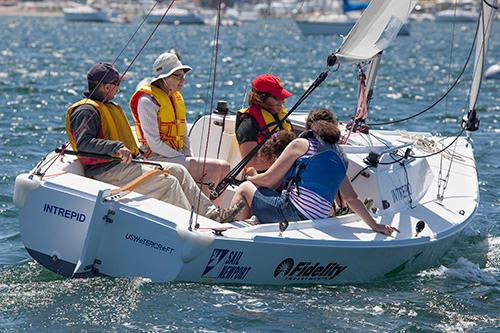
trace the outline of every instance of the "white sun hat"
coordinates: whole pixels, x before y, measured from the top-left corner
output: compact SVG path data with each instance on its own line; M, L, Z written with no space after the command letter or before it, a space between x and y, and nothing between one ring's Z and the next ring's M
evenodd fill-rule
M166 52L158 56L153 65L153 73L155 77L152 81L153 82L160 79L168 77L178 70L182 69L185 73L189 72L192 68L188 66L182 64L176 55L172 53Z

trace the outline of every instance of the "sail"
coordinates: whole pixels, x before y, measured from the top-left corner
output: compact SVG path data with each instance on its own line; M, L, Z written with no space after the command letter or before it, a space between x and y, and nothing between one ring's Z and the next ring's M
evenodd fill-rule
M498 0L490 0L488 3L482 2L481 16L478 31L477 30L475 61L473 76L469 97L469 110L474 110L476 106L478 96L485 64L485 56L487 49L489 36L494 19L495 11L490 5L497 7L498 5Z
M337 61L341 63L351 63L369 60L387 47L396 37L400 29L407 20L418 0L372 0L358 21L344 40L340 48L336 53Z

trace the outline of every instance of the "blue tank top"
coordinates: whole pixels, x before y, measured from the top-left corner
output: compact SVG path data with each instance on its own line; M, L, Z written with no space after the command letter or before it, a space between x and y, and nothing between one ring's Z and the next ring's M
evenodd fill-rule
M289 189L289 198L291 203L306 217L313 220L328 217L331 210L333 201L346 174L346 165L343 154L339 146L329 144L312 136L307 137L309 144L309 150L297 160L287 173L285 177L285 183L294 178L296 179Z

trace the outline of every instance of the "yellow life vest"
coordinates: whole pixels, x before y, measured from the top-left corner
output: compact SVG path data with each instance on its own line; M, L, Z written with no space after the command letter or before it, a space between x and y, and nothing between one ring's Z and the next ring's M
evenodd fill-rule
M128 121L124 112L118 104L111 102L103 103L91 99L85 98L69 106L66 113L66 132L73 150L77 150L76 144L70 125L70 114L79 106L86 104L93 106L99 113L101 126L100 130L98 134L98 138L108 140L121 141L130 151L134 156L140 153L134 138ZM92 164L103 163L105 160L100 160L85 158L79 158L85 164Z
M159 104L160 108L158 114L158 122L160 138L166 144L178 151L182 151L184 144L184 137L186 125L186 109L182 95L177 91L171 97L160 88L147 84L141 86L133 95L130 100L130 106L139 143L140 143L150 150L142 129L139 119L137 107L139 98L145 94L150 95Z
M255 105L253 105L248 108L239 110L240 113L248 114L256 120L259 126L258 142L262 141L265 135L265 133L272 130L277 126L275 117L268 111ZM292 126L288 119L287 119L282 122L280 130L292 131ZM278 119L283 120L288 111L283 107L277 115Z

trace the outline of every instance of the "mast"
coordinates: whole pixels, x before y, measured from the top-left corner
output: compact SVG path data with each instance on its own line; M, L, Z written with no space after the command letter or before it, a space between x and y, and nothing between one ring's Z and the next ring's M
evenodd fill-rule
M481 13L479 27L477 30L476 43L475 64L474 66L472 82L469 94L469 112L475 111L480 88L484 70L485 58L488 46L489 35L491 31L491 27L494 20L495 10L496 9L491 7L493 6L498 8L498 0L489 0L487 4L486 1L481 1Z

